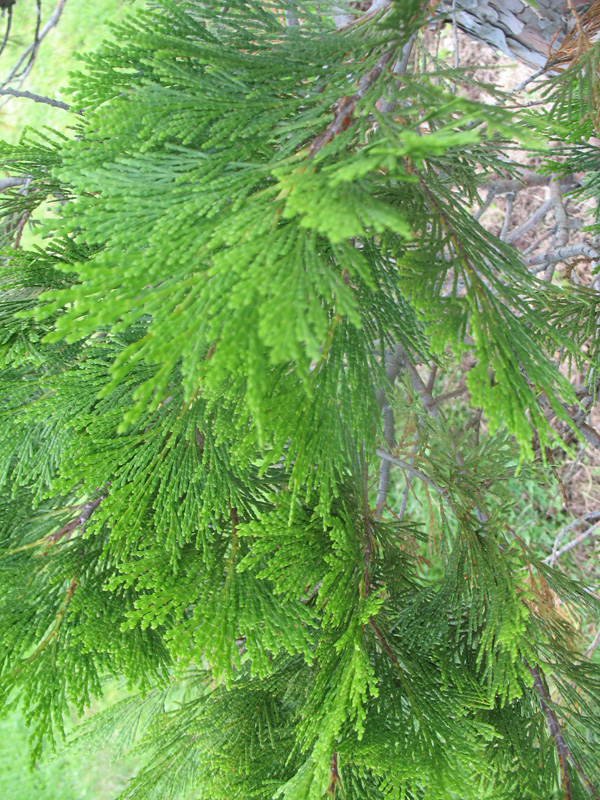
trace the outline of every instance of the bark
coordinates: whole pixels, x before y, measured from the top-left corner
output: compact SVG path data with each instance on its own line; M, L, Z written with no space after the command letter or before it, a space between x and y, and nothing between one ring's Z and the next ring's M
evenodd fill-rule
M450 21L455 14L458 27L470 36L536 69L544 66L552 53L556 51L566 36L575 27L575 19L566 0L537 0L535 8L525 0L442 0L438 10ZM572 0L572 5L581 16L592 6L600 6L600 3L591 3L580 0Z

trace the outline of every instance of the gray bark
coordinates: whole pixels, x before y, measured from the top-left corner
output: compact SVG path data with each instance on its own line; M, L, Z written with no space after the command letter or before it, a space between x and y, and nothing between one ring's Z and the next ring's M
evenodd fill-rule
M536 8L524 0L442 0L438 11L449 21L455 14L458 27L470 36L536 69L544 66L551 52L556 50L569 30L573 27L574 21L566 0L537 0ZM573 5L581 15L591 4L582 0L573 0Z

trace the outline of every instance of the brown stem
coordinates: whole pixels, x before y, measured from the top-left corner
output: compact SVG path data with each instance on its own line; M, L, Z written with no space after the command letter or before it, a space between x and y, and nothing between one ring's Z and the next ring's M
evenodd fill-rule
M13 245L13 249L18 249L24 228L30 216L30 212L26 211L22 215L16 227L15 240Z
M335 794L336 784L339 783L339 776L337 764L337 751L334 751L331 758L330 769L330 779L329 786L327 791L327 795L332 798L333 798Z
M94 500L88 501L78 508L80 508L80 513L76 519L72 521L78 528L86 524L89 520L94 512L101 503L108 495L108 489L110 485L108 481L102 489L102 494Z
M352 96L340 98L333 122L314 141L309 150L308 159L312 159L321 149L343 131L347 129L352 122L352 116L358 103L366 93L369 88L378 80L387 65L392 59L397 51L398 44L396 41L387 52L383 54L373 67L360 79L357 90Z
M538 669L536 665L532 667L525 661L527 667L533 678L534 687L538 695L539 703L546 720L550 734L554 738L560 767L562 787L565 800L571 800L572 795L571 790L570 778L568 772L568 749L561 732L560 725L556 716L548 704L549 699Z
M545 716L549 731L555 742L559 763L565 800L571 800L571 785L568 770L568 761L573 765L587 790L595 800L600 800L593 786L574 757L563 736L559 721L550 704L550 697L542 679L538 665L531 666L525 659L525 663L533 679L534 687L537 693L541 709Z
M93 501L89 501L80 506L80 514L56 532L45 537L43 541L47 542L47 546L49 546L62 538L66 536L68 540L76 529L82 528L87 523L94 512L107 495L107 489L110 484L108 482L102 490L103 494Z

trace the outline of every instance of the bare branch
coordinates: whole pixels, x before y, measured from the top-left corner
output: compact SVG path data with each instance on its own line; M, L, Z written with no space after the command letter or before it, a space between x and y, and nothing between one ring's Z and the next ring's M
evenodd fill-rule
M34 94L28 91L21 91L10 88L0 89L0 96L9 96L29 99L35 102L42 103L55 107L61 108L68 111L70 110L70 106L65 102L44 96Z
M3 39L0 45L0 55L2 54L7 44L10 33L12 22L12 12L13 14L12 3L8 7L7 15L7 19L5 31Z
M526 265L530 267L540 267L534 271L538 272L547 265L551 263L557 263L575 257L585 257L591 259L600 259L600 253L593 247L586 243L581 243L552 250L542 254L528 256L525 260Z
M510 244L516 241L540 223L541 223L552 207L552 199L547 199L532 215L519 226L511 231L506 238L506 242Z
M553 236L554 232L551 228L545 232L523 251L523 255L526 256L536 250L544 241Z
M31 70L40 45L43 40L47 35L57 24L63 12L66 0L58 0L57 5L45 24L40 30L40 22L39 11L34 40L23 52L6 79L1 86L6 87L14 80L19 79L24 80ZM25 62L27 62L25 66L21 72L19 71Z
M0 180L0 193L6 191L6 190L15 186L20 186L28 183L31 179L27 176L19 176L17 177L8 177Z
M559 179L555 179L550 185L550 193L552 201L552 208L557 225L556 244L558 248L564 247L568 243L569 235L569 223L567 214L562 199L562 193Z
M586 657L591 658L597 646L600 641L600 627L596 633L591 643L586 652Z
M414 389L420 396L424 409L432 415L435 419L439 421L444 418L443 412L439 409L437 400L429 390L423 381L416 368L411 364L407 364L407 369Z
M543 563L547 563L553 566L557 559L562 555L578 545L596 531L600 525L600 520L593 525L570 542L568 543L545 559Z
M390 460L382 459L376 503L375 519L380 518L385 504L390 482L391 464ZM388 403L383 407L384 431L384 437L389 450L393 450L395 446L395 429L393 412Z
M548 67L544 66L538 69L528 77L522 81L508 93L510 94L515 94L519 93L525 89L528 84L535 80L539 77L546 73Z
M558 546L563 536L574 528L583 523L600 517L600 512L591 512L584 515L573 521L561 529L555 538L552 554L544 561L552 566L556 558L556 554L558 550Z
M483 203L478 210L474 215L474 219L478 220L482 217L485 212L491 205L495 197L499 193L496 189L493 184L492 184L488 191L488 193Z
M582 435L584 439L596 449L600 450L600 434L593 428L585 422L580 422L582 423L576 424Z
M552 200L552 208L556 223L555 245L558 250L568 245L569 235L569 221L565 207L563 203L560 183L560 179L556 179L550 185L550 196ZM553 277L557 261L550 261L547 266L544 276L544 281L550 283Z
M499 237L501 241L506 241L507 235L509 234L512 216L515 194L514 192L507 192L505 197L506 199L506 208L503 226Z
M30 217L30 211L25 211L22 215L15 229L15 237L13 245L13 249L18 249L20 245L21 238L26 224Z
M518 177L510 178L497 177L479 187L493 189L499 194L503 194L509 192L517 193L525 188L548 186L551 180L551 176L546 175L528 170L521 170ZM562 187L567 188L575 182L571 176L564 176L559 179Z
M297 10L296 5L292 0L288 0L288 4L289 8L285 10L285 21L286 27L294 27L299 25L299 20L297 14Z
M384 437L389 450L393 450L395 443L395 434L393 413L388 401L387 392L388 388L392 386L395 380L405 363L406 355L403 347L398 343L393 349L385 352L385 377L386 385L376 389L376 395L379 406L382 411L384 420ZM376 503L375 517L380 519L389 488L391 468L391 462L382 459Z
M339 12L334 14L333 20L336 28L341 29L346 27L350 25L354 20L354 16L345 12L341 7L335 6L333 8L333 12Z

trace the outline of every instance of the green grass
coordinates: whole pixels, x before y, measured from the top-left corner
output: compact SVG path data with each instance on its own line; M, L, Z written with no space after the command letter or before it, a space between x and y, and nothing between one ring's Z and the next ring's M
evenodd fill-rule
M67 0L58 24L43 40L33 69L21 89L68 102L70 98L65 90L69 83L69 74L81 68L75 56L94 49L111 34L110 25L123 19L133 7L144 5L140 0ZM17 142L25 125L37 128L44 126L64 130L71 124L73 116L63 110L21 98L12 98L8 103L0 108L0 137L9 142ZM18 56L33 39L35 16L35 3L28 0L18 0L14 7L12 28L8 46L0 58L0 81L4 80ZM54 0L44 0L42 23L49 17L55 6ZM4 20L0 19L0 36L4 34Z
M0 721L0 797L13 800L112 800L125 788L128 778L135 772L136 762L132 759L122 759L117 762L112 762L109 748L86 755L78 750L65 752L53 757L48 753L32 770L29 762L28 731L20 713L16 710Z

